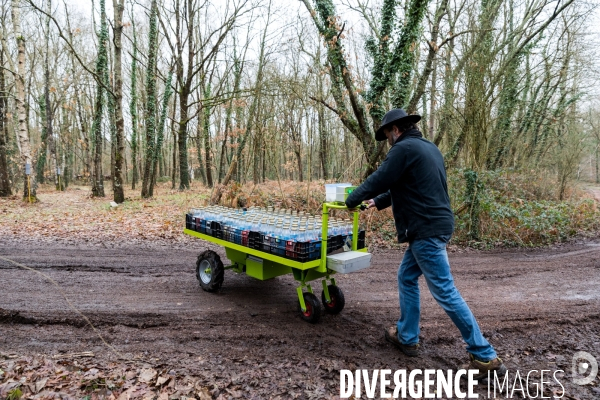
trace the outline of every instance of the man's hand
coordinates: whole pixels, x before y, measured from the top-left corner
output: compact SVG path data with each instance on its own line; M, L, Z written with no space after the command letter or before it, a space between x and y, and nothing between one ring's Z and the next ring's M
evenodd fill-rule
M352 212L356 212L361 210L365 210L374 207L376 207L375 203L373 199L371 199L365 201L358 206L353 208L348 208L347 211Z

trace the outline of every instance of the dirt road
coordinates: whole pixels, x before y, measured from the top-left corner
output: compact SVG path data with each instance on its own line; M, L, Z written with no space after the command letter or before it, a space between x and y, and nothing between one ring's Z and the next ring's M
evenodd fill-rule
M170 372L198 377L211 391L211 396L225 398L331 398L339 394L340 369L456 369L467 357L458 332L432 298L422 281L422 355L417 358L406 358L383 340L383 329L398 318L396 271L401 255L399 251L375 252L371 269L337 278L346 298L346 308L339 316L324 315L321 322L314 326L300 320L296 310L295 282L288 275L263 282L227 270L222 291L216 294L202 292L194 275L195 258L201 249L146 248L124 245L114 248L35 244L22 245L0 238L0 255L38 270L55 280L72 304L89 318L100 334L125 358L137 359ZM587 351L600 360L600 242L590 242L537 250L483 252L451 250L450 259L457 286L475 314L482 329L511 371L564 370L559 376L569 398L600 399L600 377L585 387L571 383L571 358L576 351ZM20 355L55 354L92 351L99 367L119 359L69 306L58 289L41 276L0 259L0 353ZM559 385L546 385L545 395L562 392Z

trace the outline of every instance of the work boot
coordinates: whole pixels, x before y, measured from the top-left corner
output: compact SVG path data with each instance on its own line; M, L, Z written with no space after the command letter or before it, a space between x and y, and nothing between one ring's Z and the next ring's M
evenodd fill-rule
M410 357L415 357L419 355L419 349L420 345L418 343L411 345L406 345L401 343L398 339L398 335L397 326L391 326L385 330L385 334L384 335L386 340L394 345L402 351L406 355Z
M473 370L479 371L474 375L474 379L479 380L488 377L488 371L491 372L490 376L493 377L494 370L498 377L505 375L507 369L500 358L496 358L492 360L486 362L482 361L476 359L473 354L469 353L470 360L469 364L465 365L462 369Z

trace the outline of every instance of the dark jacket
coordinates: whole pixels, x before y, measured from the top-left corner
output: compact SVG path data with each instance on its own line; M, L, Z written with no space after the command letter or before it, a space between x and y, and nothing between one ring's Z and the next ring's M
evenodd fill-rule
M373 199L379 210L392 206L399 243L430 237L452 234L454 227L454 217L450 205L443 157L438 148L432 143L423 138L421 132L414 128L402 134L388 152L387 156L378 169L372 174L355 190L347 197L346 204L349 208L357 207L363 200Z

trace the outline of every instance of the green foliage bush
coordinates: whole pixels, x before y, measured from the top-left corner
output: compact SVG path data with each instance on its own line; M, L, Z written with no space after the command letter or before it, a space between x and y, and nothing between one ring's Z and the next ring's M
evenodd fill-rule
M456 215L456 227L453 241L459 243L479 247L510 246L539 246L563 241L578 235L592 234L600 230L600 213L597 208L596 201L575 190L571 190L568 200L558 201L558 185L552 178L532 171L525 172L509 170L479 172L479 179L483 189L479 194L479 235L477 241L472 240L469 234L470 215L467 209L461 210L466 200L466 184L463 170L450 170L448 176L449 189L452 205Z

